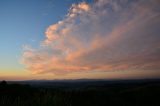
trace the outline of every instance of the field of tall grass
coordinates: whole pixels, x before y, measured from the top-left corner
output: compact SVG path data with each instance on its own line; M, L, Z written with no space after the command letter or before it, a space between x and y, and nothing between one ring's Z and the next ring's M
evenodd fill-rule
M10 84L0 84L0 106L160 106L159 98L160 92L160 84L149 85L135 86L134 87L122 86L116 87L118 86L102 87L92 87L76 89L65 89L36 87L32 87L28 85Z

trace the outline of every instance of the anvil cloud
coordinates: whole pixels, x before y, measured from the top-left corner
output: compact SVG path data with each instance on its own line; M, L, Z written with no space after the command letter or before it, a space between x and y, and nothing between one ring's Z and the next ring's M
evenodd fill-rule
M31 47L25 46L22 61L26 68L34 73L43 73L64 74L76 72L108 71L139 70L155 70L160 71L160 19L160 4L159 0L98 0L91 4L84 2L77 4L72 4L71 8L70 8L68 13L64 19L48 27L45 33L46 38L42 43L39 48L35 49Z

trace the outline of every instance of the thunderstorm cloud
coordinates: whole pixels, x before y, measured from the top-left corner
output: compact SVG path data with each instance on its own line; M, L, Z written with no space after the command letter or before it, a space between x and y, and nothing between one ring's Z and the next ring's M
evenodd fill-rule
M98 0L90 4L85 2L81 2L77 4L73 4L66 15L64 19L48 27L45 33L46 39L41 43L39 48L34 48L26 46L24 47L24 51L22 59L23 64L25 64L26 68L34 73L43 73L64 74L76 72L100 71L108 71L139 70L160 70L160 4L159 0Z

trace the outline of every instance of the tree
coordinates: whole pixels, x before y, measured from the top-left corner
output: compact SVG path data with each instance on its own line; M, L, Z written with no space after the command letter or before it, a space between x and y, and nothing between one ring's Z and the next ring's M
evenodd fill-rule
M0 85L4 85L2 86L7 85L7 83L4 79L0 84Z

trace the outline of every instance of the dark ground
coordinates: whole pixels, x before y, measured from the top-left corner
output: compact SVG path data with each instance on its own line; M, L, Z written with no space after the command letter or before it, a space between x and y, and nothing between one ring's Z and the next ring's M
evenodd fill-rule
M0 85L0 106L160 106L160 80L155 79L157 80L123 80L119 81L93 80L79 80L57 81L29 81L5 82L1 82Z

